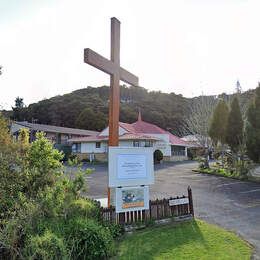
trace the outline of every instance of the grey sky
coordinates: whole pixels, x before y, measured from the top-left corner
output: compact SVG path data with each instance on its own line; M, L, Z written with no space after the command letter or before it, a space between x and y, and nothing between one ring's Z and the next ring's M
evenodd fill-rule
M83 49L89 47L109 59L110 39L110 17L115 16L121 21L121 65L139 77L140 85L150 90L160 90L166 92L174 92L188 97L203 94L233 93L235 86L236 80L239 79L243 89L255 88L260 78L260 37L259 30L260 18L259 13L260 1L218 0L147 1L135 0L97 0L93 1L83 0L42 1L38 0L0 0L0 63L3 67L3 73L0 77L0 85L1 89L0 104L6 108L10 108L16 96L22 96L26 104L56 95L65 93L88 86L100 86L109 83L109 77L93 68L83 62Z

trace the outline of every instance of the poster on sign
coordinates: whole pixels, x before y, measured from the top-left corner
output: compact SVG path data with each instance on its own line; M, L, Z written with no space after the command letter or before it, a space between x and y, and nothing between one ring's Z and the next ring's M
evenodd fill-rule
M149 185L154 183L154 174L153 153L153 149L144 147L128 147L130 148L122 147L109 147L109 187L130 186Z
M149 209L149 187L147 186L138 186L136 187L128 187L116 188L116 213L132 211L139 210Z

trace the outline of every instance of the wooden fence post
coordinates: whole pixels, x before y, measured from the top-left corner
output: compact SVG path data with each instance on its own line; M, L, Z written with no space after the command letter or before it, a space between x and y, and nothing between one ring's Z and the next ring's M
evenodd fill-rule
M192 190L190 186L188 186L188 194L189 204L190 212L194 218L193 200L192 197Z

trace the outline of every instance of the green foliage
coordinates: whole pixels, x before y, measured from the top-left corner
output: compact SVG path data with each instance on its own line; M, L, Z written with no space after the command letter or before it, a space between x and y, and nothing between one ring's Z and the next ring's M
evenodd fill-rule
M209 131L209 135L212 139L215 144L216 144L219 142L223 144L225 143L226 130L228 115L228 107L225 101L221 100L220 99L214 111L212 119L210 125Z
M209 164L207 158L203 157L197 157L196 159L199 163L199 169L208 169L209 168Z
M119 224L111 223L106 223L103 225L109 229L111 234L114 239L121 237L124 233L125 231L123 226Z
M62 152L64 156L62 160L65 161L66 161L71 157L72 153L72 149L71 145L63 144L57 144L57 143L54 145L55 149L56 149L61 152Z
M23 252L23 256L27 259L34 260L46 260L53 259L62 260L69 259L67 253L66 247L64 243L62 238L60 238L55 234L48 230L46 230L44 234L40 235L30 236L26 242Z
M104 129L106 127L107 123L106 117L104 113L100 112L95 112L90 108L87 107L80 113L75 122L75 126L78 128L83 129L90 129L100 131Z
M250 105L247 112L247 116L246 135L246 144L248 156L255 162L260 162L260 82L259 85L257 89L256 90L256 94L254 99Z
M98 259L111 253L113 248L113 240L112 229L103 226L98 203L81 197L81 193L86 188L84 175L91 173L92 169L82 170L81 164L72 179L63 173L63 168L60 161L63 156L60 152L53 148L51 143L40 133L36 134L36 139L32 144L28 144L28 133L25 129L21 131L17 142L13 142L9 134L6 123L0 114L0 138L1 144L0 151L0 237L1 253L8 259L79 259L71 255L80 256L84 259ZM75 169L78 164L77 159L69 160L69 165Z
M77 218L81 217L86 218L92 218L97 220L101 220L100 217L100 208L97 203L89 199L81 198L80 198L76 200L73 200L70 204L68 208L67 217L70 218Z
M15 107L12 107L13 111L12 115L12 119L16 120L17 121L23 121L25 119L26 115L26 113L27 113L24 105L23 98L17 97L15 100Z
M47 140L42 132L38 132L36 135L36 140L32 143L27 156L28 167L27 171L29 171L28 178L28 185L27 189L29 194L35 196L40 190L44 190L46 186L52 187L62 172L62 165L60 161L63 157L62 153L55 149L53 147L49 140Z
M161 150L158 150L158 149L154 151L154 162L160 162L163 158L163 152L162 154Z
M69 251L70 249L70 257L73 259L101 259L106 258L113 253L114 253L114 249L113 238L108 228L102 226L92 219L87 219L80 218L82 219L74 219L69 222L66 229L66 239L68 246Z
M21 108L24 115L21 120L25 120L29 121L33 118L38 119L38 123L55 125L59 126L76 127L92 130L102 130L107 124L109 105L109 86L105 86L97 88L89 87L72 92L72 93L43 100L37 103L32 104L27 107ZM121 100L120 121L132 123L137 120L138 109L141 109L143 119L148 122L158 124L164 129L168 129L176 134L179 134L183 121L183 116L189 109L189 100L173 93L168 94L154 91L149 92L145 89L140 87L132 87L120 86L120 92Z
M243 142L243 121L238 100L238 99L239 98L235 97L232 102L231 105L231 109L229 113L227 121L226 134L226 140L227 144L231 147L232 152L236 152L239 150L239 146L241 146Z

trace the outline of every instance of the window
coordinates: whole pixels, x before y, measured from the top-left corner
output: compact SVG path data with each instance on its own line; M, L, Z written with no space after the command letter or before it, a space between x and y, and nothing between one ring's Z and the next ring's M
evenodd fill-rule
M185 147L183 146L171 146L172 157L173 156L185 156Z
M152 147L153 145L152 141L150 140L146 140L145 143L145 147Z
M57 144L61 144L61 133L58 133L56 137L56 142Z
M81 153L81 143L74 143L72 146L72 152L75 153Z
M101 142L96 142L96 148L101 148Z
M133 141L133 146L135 147L139 147L140 146L140 142L138 141Z

